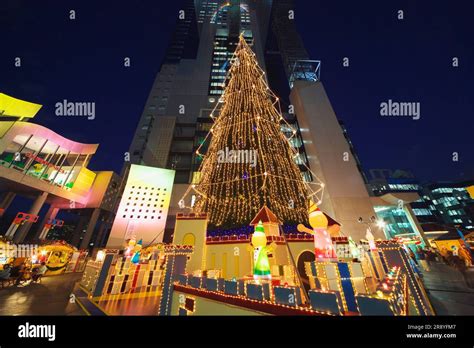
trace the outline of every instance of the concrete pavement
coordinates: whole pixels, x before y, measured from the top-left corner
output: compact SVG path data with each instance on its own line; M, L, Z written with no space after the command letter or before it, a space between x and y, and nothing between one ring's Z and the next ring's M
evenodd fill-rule
M12 316L23 315L84 315L83 311L75 304L69 301L75 282L79 281L82 275L77 273L71 273L62 275L47 277L43 277L40 284L33 283L24 287L11 286L0 290L0 315Z
M465 277L458 271L453 268L442 263L431 263L429 272L423 270L423 282L437 315L474 315L474 288L470 287L474 282L474 269L469 269Z
M25 287L11 287L0 290L0 315L86 315L76 303L70 303L70 296L74 288L75 283L79 281L82 274L72 273L63 275L42 278L41 284L31 284ZM423 282L437 315L474 315L474 288L470 287L474 282L474 269L469 269L466 278L458 271L442 263L432 263L430 272L423 271ZM156 315L159 296L144 296L137 294L126 298L109 298L99 301L99 306L106 309L108 315Z

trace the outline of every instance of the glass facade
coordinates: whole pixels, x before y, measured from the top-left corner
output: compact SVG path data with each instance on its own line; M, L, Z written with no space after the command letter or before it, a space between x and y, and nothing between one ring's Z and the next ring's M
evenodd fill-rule
M471 214L469 214L469 206L474 205L474 201L469 194L466 188L467 184L462 183L458 185L454 184L448 184L444 187L440 185L424 187L424 196L425 200L429 200L432 207L437 211L439 216L445 224L450 224L459 225L467 229L473 229L473 218Z
M410 222L404 209L401 209L395 206L375 206L374 209L378 218L379 219L385 222L384 232L387 239L391 239L401 235L405 237L412 237L417 235L416 229L412 226Z
M320 80L320 68L321 62L314 60L297 60L292 68L292 72L289 79L289 84L292 89L294 82L300 80L305 81L316 82Z
M418 181L411 172L404 170L376 169L370 169L370 178L367 182L373 194L377 196L394 192L419 192L422 187L418 182Z
M82 167L86 165L89 159L89 155L73 152L61 147L60 145L48 139L27 134L23 135L15 135L13 140L0 155L0 165L17 171L68 190L73 188L76 179Z

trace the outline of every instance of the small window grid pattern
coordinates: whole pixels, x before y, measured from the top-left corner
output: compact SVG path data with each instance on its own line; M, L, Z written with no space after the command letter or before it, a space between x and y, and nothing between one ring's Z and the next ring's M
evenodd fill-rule
M124 197L125 203L119 215L124 219L149 221L165 219L163 211L165 211L165 203L169 198L169 191L165 188L148 185L139 186L137 185L132 185L127 187L124 193Z

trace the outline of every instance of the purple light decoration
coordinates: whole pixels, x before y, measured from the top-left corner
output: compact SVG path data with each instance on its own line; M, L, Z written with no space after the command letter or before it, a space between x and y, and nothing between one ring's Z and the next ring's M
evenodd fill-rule
M237 228L223 229L218 228L211 230L207 230L207 237L233 236L234 235L239 236L244 235L249 236L253 234L254 230L253 226L244 226L246 225ZM282 225L283 232L285 235L294 234L300 234L305 235L305 233L301 233L297 231L296 225L286 225Z

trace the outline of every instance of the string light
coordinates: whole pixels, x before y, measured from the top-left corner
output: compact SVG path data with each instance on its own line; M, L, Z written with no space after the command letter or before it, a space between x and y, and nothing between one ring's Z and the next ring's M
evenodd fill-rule
M223 93L220 102L211 113L214 123L207 135L196 151L196 155L203 159L192 186L188 187L183 197L182 202L193 191L200 195L192 208L197 213L208 213L211 228L223 228L248 224L262 206L266 205L285 223L307 222L307 202L312 196L320 195L319 202L323 195L321 182L313 172L314 182L308 183L303 180L300 170L292 157L301 155L289 142L298 132L283 118L281 112L274 106L279 104L279 98L273 94L266 83L264 72L259 66L251 49L242 37L231 60L232 64L228 74L228 84ZM222 160L221 152L227 149L238 151L239 158ZM288 139L281 130L281 120L285 123L291 135ZM204 156L199 150L211 140ZM286 203L290 201L294 202L291 207Z
M303 312L312 314L317 315L324 315L333 316L334 314L328 311L316 310L307 307L301 306L292 306L271 301L267 300L258 300L250 298L245 295L234 295L228 294L219 290L216 291L203 288L195 288L191 286L187 285L183 285L178 282L175 282L174 285L175 290L182 293L192 294L196 294L201 297L208 298L228 303L233 303L229 300L236 299L240 300L249 304L256 303L264 304L271 308L283 308L292 310L296 315ZM245 307L245 305L241 305L241 307Z
M393 251L397 251L398 255L402 262L406 273L407 273L407 278L410 285L410 298L414 307L420 312L420 309L414 296L416 296L416 298L421 305L422 314L428 315L433 312L432 308L428 309L425 305L425 298L429 306L430 304L428 299L427 299L425 294L419 294L418 287L422 291L422 285L418 283L416 278L411 270L411 266L406 263L403 253L404 253L402 247L396 244L392 241L381 241L377 243L382 252L383 259L387 265L389 264L387 258L385 251L388 250Z

